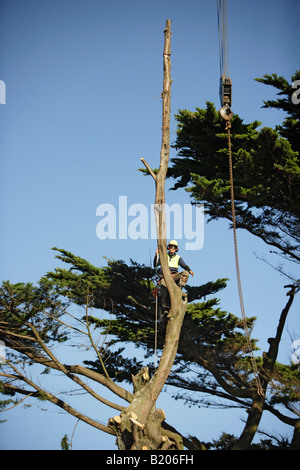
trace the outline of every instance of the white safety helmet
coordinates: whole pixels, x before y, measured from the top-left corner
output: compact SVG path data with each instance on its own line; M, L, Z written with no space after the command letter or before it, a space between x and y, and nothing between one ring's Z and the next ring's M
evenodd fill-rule
M178 242L175 240L171 240L168 245L167 247L169 250L169 246L172 245L176 247L176 253L178 250Z

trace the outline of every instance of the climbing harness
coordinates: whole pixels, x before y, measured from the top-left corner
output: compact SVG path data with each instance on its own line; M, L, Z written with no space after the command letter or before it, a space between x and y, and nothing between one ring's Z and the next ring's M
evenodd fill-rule
M220 53L220 96L221 104L220 115L226 122L226 129L228 136L229 175L230 179L231 213L232 217L234 246L236 273L240 306L244 330L251 363L256 383L258 395L264 395L252 347L249 329L247 323L243 298L239 262L236 227L234 187L232 158L231 145L231 136L230 132L231 126L231 121L233 114L231 110L232 98L232 84L229 76L228 43L228 27L227 4L227 0L217 0L219 41Z

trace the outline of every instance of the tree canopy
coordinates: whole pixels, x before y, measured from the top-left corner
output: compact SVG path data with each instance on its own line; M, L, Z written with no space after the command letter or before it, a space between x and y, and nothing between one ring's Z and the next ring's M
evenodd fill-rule
M140 448L144 445L157 449L198 449L218 448L249 449L262 415L266 411L294 429L292 443L280 441L280 448L299 448L300 437L299 402L299 368L294 364L277 363L278 350L285 323L299 285L297 280L288 286L286 305L276 318L277 328L275 336L268 339L269 349L260 356L258 341L252 338L252 347L256 353L256 362L264 393L258 393L241 318L222 310L217 295L226 285L226 279L208 280L204 285L187 287L188 303L177 301L178 291L172 286L175 302L170 316L155 324L155 302L153 296L156 271L133 260L129 263L107 259L105 266L99 267L64 249L54 248L61 265L41 278L37 284L3 282L0 291L0 337L7 349L6 361L1 364L1 392L4 396L2 407L13 406L25 399L37 399L49 401L75 417L100 430L116 437L118 448ZM289 101L290 86L283 78L272 75L259 80L280 89L281 100L265 102L265 106L283 108L289 116L277 129L259 128L259 123L244 124L241 118L235 114L232 121L232 133L237 225L259 237L288 259L298 263L299 257L299 135L295 130L299 124L299 111ZM206 109L197 108L195 112L181 111L177 114L178 134L174 146L179 152L167 174L176 180L174 189L184 188L189 191L194 202L203 201L211 218L231 218L226 139L224 124L212 103L207 103ZM165 383L177 387L176 399L185 400L189 405L215 407L215 398L222 399L220 407L238 407L247 411L248 417L241 435L237 438L227 435L214 442L201 442L187 430L173 429L172 419L154 406L157 395ZM56 394L42 385L42 375L51 372L61 375L89 394L100 404L120 412L105 424L77 409L64 398L66 391ZM84 341L93 352L93 357L83 358L81 364L68 364L55 353L55 346L66 343L76 347ZM154 347L164 359L159 375L153 362ZM134 344L140 351L139 358L129 353L127 344ZM114 393L114 401L106 399L98 387ZM38 367L40 380L34 382L30 367ZM274 441L265 441L261 448L272 448ZM256 318L247 318L250 331ZM63 439L64 449L68 446L66 435ZM74 313L73 306L82 307ZM157 344L154 339L157 327Z
M124 407L123 401L131 402L133 394L121 384L129 383L142 372L151 376L155 373L153 361L155 319L152 293L155 270L132 261L129 265L121 261L108 261L107 266L99 268L65 250L56 249L58 258L68 265L68 269L61 267L43 277L38 285L3 283L1 290L1 338L9 349L8 360L2 367L2 393L14 397L18 394L50 401L76 417L105 432L112 433L110 428L85 415L69 405L59 396L54 395L30 379L29 368L34 364L42 366L46 372L57 371L81 387L102 403L121 411ZM194 301L190 303L183 323L178 350L173 369L166 382L179 390L175 398L185 400L190 404L215 407L215 397L222 398L222 406L250 409L256 389L241 320L237 317L221 310L215 297L205 301L203 297L212 296L226 286L226 279L220 279L195 288L188 288ZM264 379L269 385L269 392L264 404L264 408L286 423L295 426L298 418L289 416L299 398L298 392L299 374L297 367L272 363L270 377L266 361L271 359L271 355L257 359ZM65 364L54 355L53 348L56 343L69 342L75 346L83 341L82 337L90 340L90 346L95 351L95 360L86 359L80 364ZM88 378L112 391L116 396L116 402L108 401L86 383L83 378ZM157 351L162 350L168 321L162 321L158 327ZM127 343L133 343L144 352L144 359L127 356L126 347ZM185 436L183 431L177 430L187 448L197 448L197 439ZM83 307L82 315L75 318L70 309L73 303ZM100 330L104 339L99 345L93 338L92 332ZM165 433L175 433L171 423L165 424ZM191 399L186 395L187 391L197 392L196 398ZM285 315L290 307L294 293L290 293ZM272 340L269 351L280 341L280 337ZM250 328L255 318L248 318Z
M274 129L264 127L259 129L261 122L255 121L246 125L238 115L234 115L231 124L231 135L236 215L237 227L246 229L280 252L287 259L300 262L299 220L300 216L300 169L299 154L300 150L299 123L300 113L299 106L290 101L293 91L292 85L285 78L272 74L256 80L279 89L279 99L266 101L264 107L284 110L288 114L283 123ZM225 218L231 220L230 195L230 186L227 155L228 150L225 126L213 104L207 101L206 109L196 108L195 112L181 110L176 116L178 124L177 138L174 147L179 155L171 160L173 164L169 170L169 176L175 180L174 189L185 188L195 202L205 202L206 211L212 219ZM292 82L300 78L300 70L292 78Z

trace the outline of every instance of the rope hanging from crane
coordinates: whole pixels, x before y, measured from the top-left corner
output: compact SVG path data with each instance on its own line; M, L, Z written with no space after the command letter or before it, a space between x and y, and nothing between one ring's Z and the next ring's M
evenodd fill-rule
M249 330L247 323L243 298L239 264L238 247L237 243L235 210L232 157L231 146L231 137L230 133L231 125L231 121L233 114L231 110L232 98L232 83L229 74L229 58L228 35L228 25L227 0L217 0L217 9L219 42L220 64L220 98L221 104L220 115L226 122L226 128L228 135L229 174L230 178L231 196L231 208L233 231L236 272L239 297L240 306L247 345L250 356L251 363L255 378L257 388L257 392L260 396L264 394L257 368L256 362L254 357Z

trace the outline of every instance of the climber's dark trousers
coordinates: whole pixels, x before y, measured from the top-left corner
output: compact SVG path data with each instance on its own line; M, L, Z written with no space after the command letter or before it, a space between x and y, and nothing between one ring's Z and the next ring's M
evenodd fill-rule
M189 277L189 275L188 271L184 270L184 271L174 274L173 277L174 280L178 285L181 288L185 286L187 281ZM164 278L161 278L161 294L162 306L167 308L169 300L169 296L166 284Z

